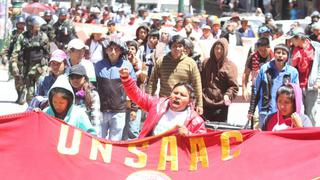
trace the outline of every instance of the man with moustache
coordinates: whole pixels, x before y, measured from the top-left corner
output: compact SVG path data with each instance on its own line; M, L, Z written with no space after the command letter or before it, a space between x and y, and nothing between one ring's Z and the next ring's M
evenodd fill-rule
M298 71L287 63L290 51L288 47L284 44L277 44L274 49L274 58L269 62L263 65L260 69L253 87L253 92L251 96L251 100L249 109L248 113L248 117L253 115L256 106L258 105L259 115L259 127L261 128L264 123L265 117L270 113L277 112L276 99L276 93L279 87L285 83L292 83L299 84Z

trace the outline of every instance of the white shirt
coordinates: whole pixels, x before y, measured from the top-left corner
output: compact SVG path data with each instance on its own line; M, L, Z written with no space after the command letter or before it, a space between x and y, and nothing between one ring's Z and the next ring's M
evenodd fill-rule
M168 110L161 118L158 122L153 131L153 134L156 135L160 134L169 130L173 128L177 125L181 125L180 126L184 125L189 113L189 108L186 109L186 110L179 112L172 111L170 108Z
M86 70L86 73L89 79L89 81L94 82L96 81L96 76L94 67L92 62L88 60L84 59L82 59L80 63L80 64L84 66Z
M92 63L95 63L103 59L103 49L101 44L100 43L93 40L92 39L90 46L90 55L91 55L90 59Z
M229 37L229 45L232 46L236 46L237 42L236 35L235 34L231 34L230 32Z

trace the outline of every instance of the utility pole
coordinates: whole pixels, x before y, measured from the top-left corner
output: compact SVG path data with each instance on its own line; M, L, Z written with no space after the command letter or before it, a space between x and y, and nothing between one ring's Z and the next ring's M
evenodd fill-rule
M136 1L135 0L131 0L130 2L131 8L131 12L133 13L136 9Z
M200 14L205 14L204 4L204 0L200 0Z
M180 13L184 13L184 0L179 0L178 9L179 14Z

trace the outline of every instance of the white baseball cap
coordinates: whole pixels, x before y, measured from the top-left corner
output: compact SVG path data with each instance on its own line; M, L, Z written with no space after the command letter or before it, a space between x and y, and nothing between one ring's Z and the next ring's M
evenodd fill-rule
M89 49L90 48L86 45L84 43L81 39L77 39L76 37L76 39L72 39L68 44L68 50L71 50L73 48L79 50L85 48L85 49Z

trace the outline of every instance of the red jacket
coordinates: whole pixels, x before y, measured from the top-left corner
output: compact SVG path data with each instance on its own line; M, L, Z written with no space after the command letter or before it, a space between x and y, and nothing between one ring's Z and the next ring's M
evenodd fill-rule
M144 137L152 135L153 130L162 116L164 114L168 111L169 105L169 98L162 98L154 97L140 90L137 86L135 81L130 77L127 79L122 79L123 86L128 97L134 102L142 109L148 113L138 138L144 138ZM192 106L191 111L188 118L184 124L187 128L189 130L189 134L200 134L208 132L205 127L204 121L197 113Z

